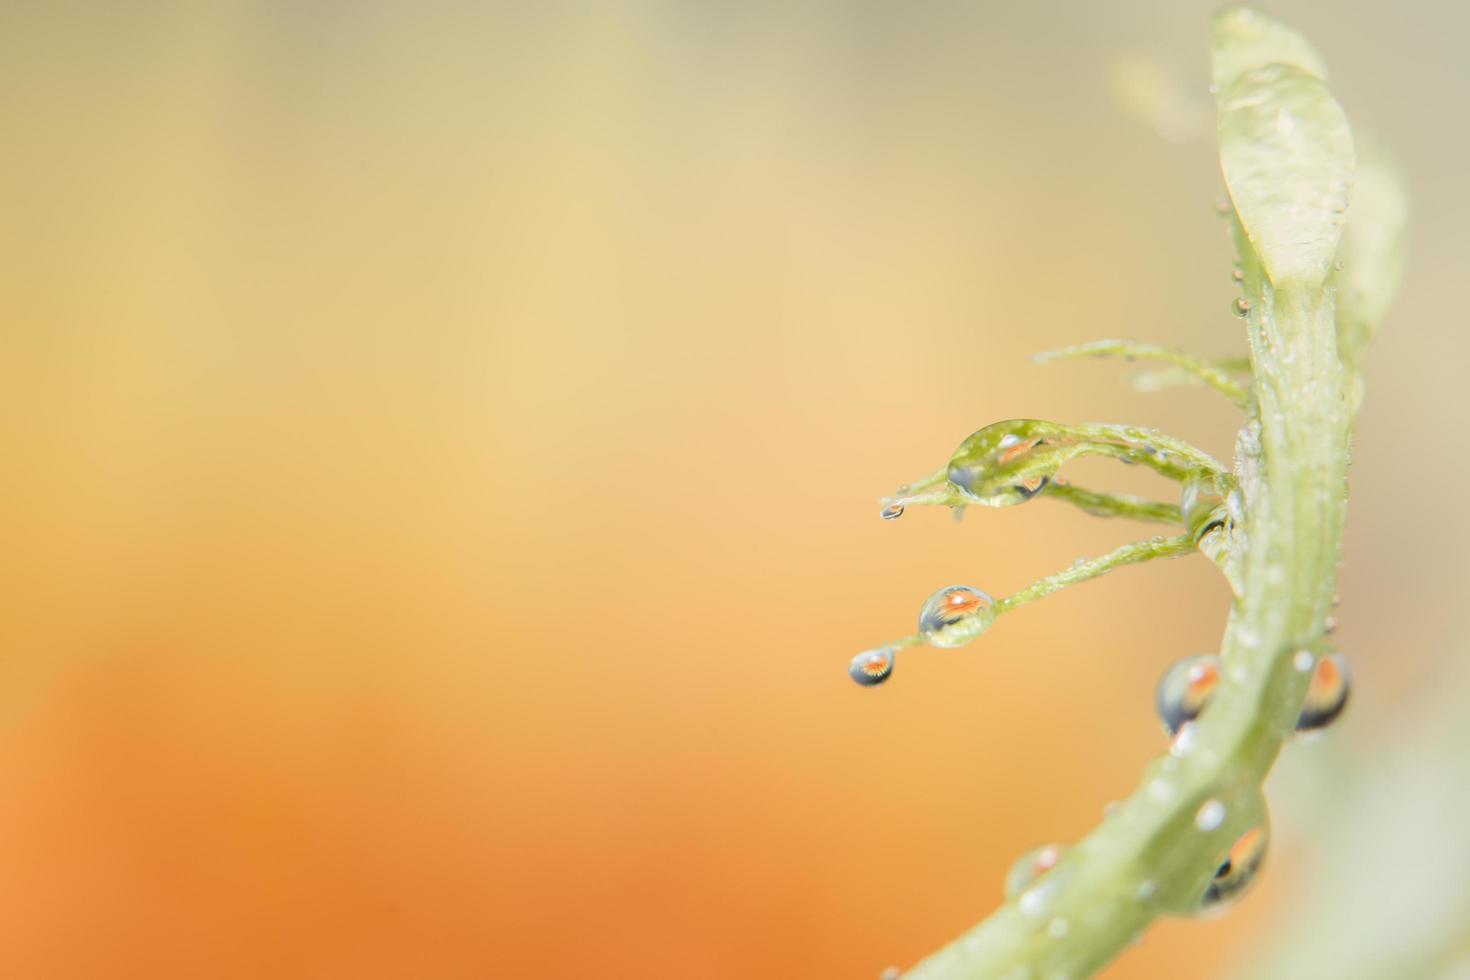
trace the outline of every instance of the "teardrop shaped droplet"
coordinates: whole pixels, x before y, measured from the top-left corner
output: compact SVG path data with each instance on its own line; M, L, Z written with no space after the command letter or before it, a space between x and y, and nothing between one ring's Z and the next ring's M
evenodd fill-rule
M1213 654L1202 654L1182 659L1169 668L1162 677L1156 689L1156 710L1166 730L1171 737L1177 734L1183 725L1197 719L1219 683L1220 673L1219 657Z
M1328 726L1340 716L1348 701L1351 684L1346 660L1340 653L1334 652L1320 658L1317 662L1309 684L1307 696L1296 724L1296 730L1300 733L1318 732Z
M919 619L919 630L932 646L944 648L955 648L971 642L988 628L994 620L993 599L984 591L965 585L953 585L939 590L924 603Z
M854 681L863 686L873 686L883 683L891 676L896 661L896 650L892 647L883 647L862 652L853 657L849 666L849 673Z
M895 502L884 507L880 512L880 517L885 520L892 520L902 516L905 510L905 505L901 502Z
M1268 841L1267 826L1263 823L1245 832L1231 847L1224 861L1218 868L1201 901L1200 911L1221 912L1235 903L1256 879L1264 860Z
M1039 420L1013 419L989 425L971 434L953 453L946 471L949 482L965 491L968 496L987 506L1011 506L1028 500L1044 489L1061 461L1046 450L1057 427Z
M1058 863L1065 852L1066 846L1059 843L1050 843L1035 848L1025 853L1013 863L1005 878L1005 894L1008 899L1014 899L1031 886L1034 882Z

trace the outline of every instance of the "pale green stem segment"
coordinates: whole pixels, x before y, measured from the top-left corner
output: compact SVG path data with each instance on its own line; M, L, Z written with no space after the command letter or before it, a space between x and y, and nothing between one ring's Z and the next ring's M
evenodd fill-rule
M1196 548L1192 536L1186 534L1169 537L1157 537L1124 545L1102 556L1080 560L1064 570L1041 579L1011 595L996 601L993 612L998 616L1065 588L1100 576L1120 567L1161 558L1181 557L1195 552Z
M1079 980L1100 970L1161 914L1188 914L1198 902L1230 844L1266 819L1260 787L1299 714L1311 673L1292 666L1297 650L1320 648L1335 589L1347 490L1346 476L1357 391L1339 356L1336 293L1328 286L1353 170L1353 146L1342 112L1325 87L1320 60L1301 37L1263 15L1236 7L1219 13L1214 23L1222 166L1235 208L1234 229L1243 277L1256 413L1239 435L1237 477L1242 503L1233 560L1237 593L1221 645L1221 682L1195 726L1188 750L1162 756L1149 766L1137 790L1032 886L959 939L904 973L905 980ZM1218 803L1225 817L1204 824L1196 818L1206 803Z
M1045 487L1040 496L1067 502L1094 516L1127 518L1140 521L1180 526L1183 520L1179 506L1129 495L1100 492L1079 487L1069 483L1054 481Z
M1240 408L1248 408L1251 403L1249 390L1229 376L1228 369L1219 363L1197 358L1183 351L1145 342L1123 339L1107 339L1067 347L1034 355L1033 360L1039 363L1094 357L1119 357L1129 360L1150 360L1161 361L1171 365L1185 377L1203 383L1224 395Z

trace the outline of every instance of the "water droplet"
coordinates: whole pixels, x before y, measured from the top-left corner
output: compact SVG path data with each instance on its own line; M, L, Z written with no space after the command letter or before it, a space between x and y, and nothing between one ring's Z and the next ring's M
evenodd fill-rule
M971 434L953 453L946 471L948 480L978 502L988 506L1010 506L1026 501L1044 489L1060 464L1060 458L1046 451L1056 433L1056 426L1037 420L1013 419L991 424Z
M1060 860L1065 851L1065 844L1051 843L1034 848L1024 854L1014 862L1005 878L1005 893L1007 898L1013 898L1024 892L1044 874L1052 869Z
M1237 264L1232 269L1232 279L1236 282L1243 282L1244 278L1244 273L1242 268Z
M879 976L879 980L900 980L901 976L901 972L899 968L895 966L890 966L883 970Z
M1155 882L1151 880L1145 880L1138 886L1137 893L1137 897L1142 901L1147 901L1153 897L1157 890L1157 886Z
M1157 713L1170 737L1176 735L1184 724L1197 719L1219 683L1220 665L1218 656L1210 653L1183 658L1168 669L1157 686L1155 699Z
M1213 205L1215 211L1220 217L1228 216L1233 210L1230 200L1222 195L1216 198Z
M1170 746L1170 754L1175 757L1184 757L1194 750L1196 741L1197 725L1193 722L1185 722L1179 727L1177 735L1173 739Z
M902 516L905 510L905 505L901 502L895 502L883 508L880 513L880 517L885 520L892 520Z
M994 620L993 599L986 593L970 586L954 585L942 589L932 595L924 604L919 619L919 629L931 645L943 648L955 648L970 642L986 630Z
M1235 903L1256 878L1264 860L1268 837L1266 828L1263 824L1245 832L1231 847L1225 859L1216 872L1201 901L1200 911L1221 911Z
M1329 635L1335 632L1338 626L1338 619L1334 616L1330 615L1324 618L1323 627L1324 633Z
M1224 821L1226 814L1226 807L1218 800L1212 799L1204 803L1197 812L1195 819L1195 826L1202 831L1208 832L1219 828Z
M1069 930L1069 922L1064 918L1059 917L1052 920L1048 926L1048 932L1053 938L1060 939L1064 937Z
M849 673L853 680L863 686L873 686L883 683L891 676L895 664L896 650L892 647L883 647L858 653L850 662Z
M1346 705L1350 692L1350 678L1345 658L1339 653L1334 652L1318 660L1312 677L1309 683L1307 696L1296 724L1297 731L1303 733L1319 731L1332 723L1342 712Z
M1293 666L1295 670L1301 673L1305 673L1313 669L1315 662L1315 657L1311 651L1306 649L1302 649L1297 651L1293 658Z
M1233 312L1238 316L1243 317L1247 316L1251 308L1251 304L1249 300L1244 297L1238 297L1234 300L1233 307Z

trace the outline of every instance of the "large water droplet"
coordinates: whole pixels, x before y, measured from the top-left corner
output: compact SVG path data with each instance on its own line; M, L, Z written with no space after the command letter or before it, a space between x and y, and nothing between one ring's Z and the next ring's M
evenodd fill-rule
M1178 661L1165 672L1156 689L1156 710L1168 734L1173 737L1184 724L1197 719L1219 683L1220 665L1218 656L1211 654L1201 654Z
M1329 725L1344 711L1350 693L1350 678L1345 658L1340 653L1334 652L1319 659L1309 683L1307 696L1296 724L1297 731L1301 733L1317 732Z
M853 680L863 686L872 686L880 684L887 680L891 675L895 664L896 652L893 647L883 647L858 653L850 662L849 673Z
M1268 838L1265 823L1246 831L1231 847L1226 858L1217 870L1201 901L1201 911L1220 911L1234 904L1255 880L1264 860Z
M1055 427L1037 420L1015 419L991 424L971 434L953 453L947 468L947 479L978 502L990 506L1009 506L1026 501L1044 489L1059 464L1059 460L1045 458L1037 451L1049 446L1048 438Z
M970 586L954 585L939 590L924 603L919 619L919 629L931 645L943 648L955 648L970 642L986 630L994 620L993 599L986 593Z
M1013 863L1005 878L1005 894L1008 899L1016 898L1059 862L1066 849L1064 844L1051 843L1034 848L1025 853Z

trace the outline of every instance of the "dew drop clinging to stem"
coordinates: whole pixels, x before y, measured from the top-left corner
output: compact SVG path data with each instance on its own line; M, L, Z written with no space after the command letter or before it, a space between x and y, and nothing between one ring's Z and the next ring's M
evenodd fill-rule
M1158 715L1170 737L1176 736L1183 725L1198 718L1219 683L1220 675L1220 658L1213 654L1201 654L1182 659L1170 667L1162 677L1156 689L1155 702Z
M991 625L995 616L993 600L989 594L970 586L954 585L939 590L925 602L919 617L919 630L932 646L944 648L959 647L975 639Z
M1013 899L1023 893L1043 875L1055 867L1065 852L1065 845L1057 843L1050 843L1031 849L1019 857L1012 865L1005 878L1005 893L1007 898Z

